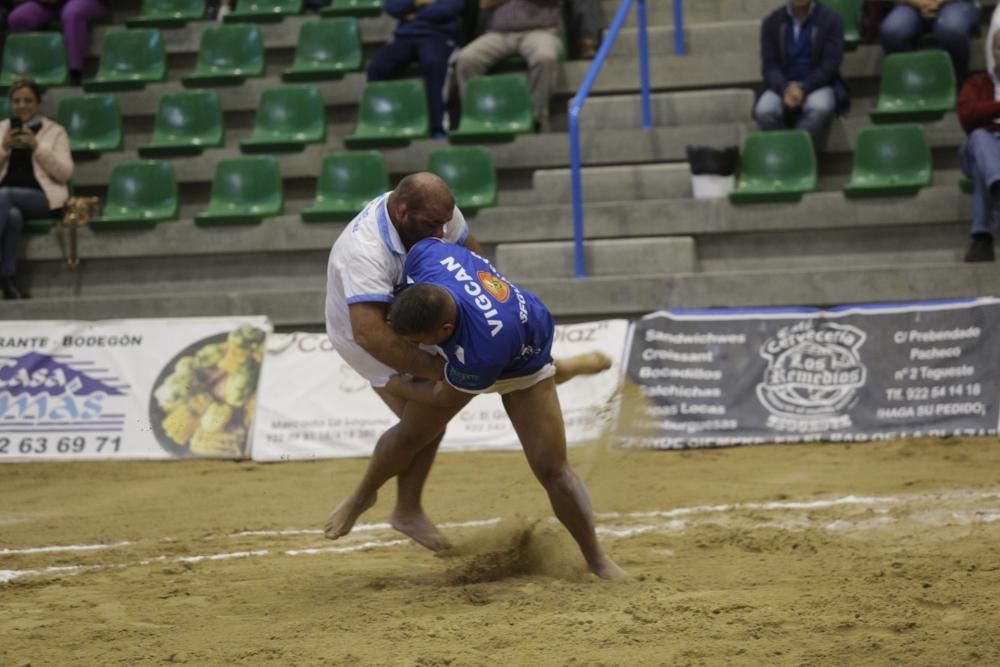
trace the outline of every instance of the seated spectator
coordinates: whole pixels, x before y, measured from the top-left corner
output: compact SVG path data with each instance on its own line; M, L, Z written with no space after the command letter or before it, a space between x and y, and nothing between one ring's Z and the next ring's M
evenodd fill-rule
M571 34L576 46L575 57L583 59L594 59L600 43L601 22L599 0L569 0L569 12L571 20Z
M959 120L967 136L960 149L960 162L963 173L972 180L974 186L971 243L965 257L966 262L994 262L994 240L997 229L996 213L1000 208L1000 100L1000 28L992 25L986 47L988 71L970 76L961 88L957 106Z
M468 82L473 78L484 74L493 66L508 56L519 54L527 61L529 69L529 85L532 95L534 119L537 131L549 131L549 104L558 74L558 59L563 47L559 33L563 0L480 0L480 8L486 13L482 21L485 32L459 51L455 67L460 96L464 97Z
M760 51L765 89L758 99L753 112L753 118L762 130L801 129L810 132L816 151L820 149L833 112L844 113L849 105L849 93L839 71L843 56L843 22L839 14L815 0L789 0L787 4L777 9L763 20L760 32Z
M74 166L70 153L67 133L62 126L40 114L41 93L38 84L31 79L21 78L14 81L8 93L11 105L11 118L0 120L0 134L3 138L0 144L0 286L5 300L25 298L15 282L16 261L25 220L51 218L68 200L68 185Z
M399 20L392 40L375 53L367 67L367 81L379 81L394 78L406 69L412 62L419 62L427 93L432 136L437 138L445 135L444 123L445 111L445 89L450 58L456 46L455 40L459 17L463 12L464 0L383 0L384 11Z
M107 3L102 0L29 0L16 6L8 15L8 28L11 33L38 31L57 20L61 23L62 32L65 42L68 66L72 83L78 86L81 82L85 58L88 48L88 32L89 24L105 18L109 12Z
M980 15L979 5L971 0L899 0L896 5L882 23L880 29L880 39L884 50L887 54L911 50L917 37L931 30L939 45L950 54L959 84L963 83L968 71L970 44L970 34L978 23Z

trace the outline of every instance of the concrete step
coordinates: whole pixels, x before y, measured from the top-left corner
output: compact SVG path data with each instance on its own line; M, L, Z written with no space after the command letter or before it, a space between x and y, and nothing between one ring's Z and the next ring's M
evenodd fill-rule
M581 170L581 183L584 203L615 201L632 201L636 200L685 198L692 197L691 174L687 163L635 165L604 167L593 167ZM571 171L566 169L535 170L533 178L534 190L539 204L557 204L571 202Z
M584 164L604 164L676 161L685 159L685 147L687 143L708 144L715 142L738 144L746 131L744 124L707 124L657 128L649 131L630 129L614 129L588 133L581 141L581 158ZM492 154L497 170L519 170L567 166L569 162L568 137L560 132L519 136L514 142L486 145ZM283 178L315 178L324 156L329 153L346 150L341 136L329 134L325 145L313 144L299 152L276 154ZM242 156L237 143L229 142L225 148L207 150L201 156L170 158L180 183L210 183L219 160ZM445 141L426 139L412 142L408 147L382 149L388 172L399 174L425 169L432 150L449 146ZM94 160L77 164L73 179L76 186L102 186L108 184L113 167L120 162L140 159L136 151L126 150L121 152L105 154Z
M897 301L990 296L1000 293L1000 274L993 265L973 265L954 262L937 262L910 266L860 266L698 273L655 276L613 276L578 278L526 279L517 283L543 299L557 318L637 316L666 307L682 308L778 306L824 306L882 301ZM265 314L278 326L322 326L324 289L320 278L297 286L234 290L201 289L189 292L36 299L6 303L0 315L3 319L78 319L87 320L140 317L172 317Z
M690 237L655 237L590 241L584 243L584 257L588 275L598 276L689 273L697 271L694 239ZM517 281L527 279L569 277L575 276L574 263L574 244L570 242L544 242L540 243L514 243L498 245L495 255L497 267L507 276Z
M722 123L745 123L752 115L754 96L752 90L731 88L700 91L657 93L650 94L650 108L653 127L660 127ZM580 115L580 130L637 129L642 127L641 94L596 96L586 101Z
M960 192L953 183L925 188L916 197L890 197L848 201L840 191L806 194L800 202L734 206L726 200L658 199L591 203L585 210L584 225L587 240L663 236L697 236L700 244L705 236L751 233L771 234L833 229L855 229L865 236L901 227L968 222L971 218L971 197ZM182 257L327 251L344 227L343 223L306 224L295 214L268 219L258 226L199 228L189 219L161 224L150 231L93 232L89 227L79 231L79 253L84 258L130 259L154 257ZM483 210L469 220L472 232L481 243L490 245L525 242L569 241L573 239L573 208L566 204L542 204L526 206L506 206ZM27 236L23 256L31 262L57 261L61 256L54 236Z

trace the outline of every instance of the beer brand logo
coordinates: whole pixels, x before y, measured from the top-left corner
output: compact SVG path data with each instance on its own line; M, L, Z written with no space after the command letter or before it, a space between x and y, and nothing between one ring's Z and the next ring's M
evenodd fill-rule
M771 414L767 426L783 431L814 432L851 426L850 417L842 413L856 402L859 390L866 381L867 371L860 358L859 349L866 339L865 333L853 326L807 320L781 329L761 347L760 355L768 361L763 380L756 388L757 397Z
M487 292L500 302L504 303L509 299L510 293L509 285L503 280L488 271L478 271L477 278Z

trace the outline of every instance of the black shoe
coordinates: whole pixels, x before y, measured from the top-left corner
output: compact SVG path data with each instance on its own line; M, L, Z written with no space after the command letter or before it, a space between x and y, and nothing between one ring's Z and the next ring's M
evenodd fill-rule
M963 261L970 263L981 262L991 262L995 261L994 240L991 235L983 233L977 233L972 235L972 241L968 250Z
M19 300L25 298L14 282L13 278L0 278L0 290L2 290L4 300Z

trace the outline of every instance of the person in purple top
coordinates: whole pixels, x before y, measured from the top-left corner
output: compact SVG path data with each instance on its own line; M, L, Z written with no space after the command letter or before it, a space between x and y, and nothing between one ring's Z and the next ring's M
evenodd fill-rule
M577 543L592 573L604 579L619 580L627 575L604 551L596 536L590 501L585 486L569 465L566 455L566 434L555 384L566 378L550 355L555 327L548 309L536 296L506 280L487 260L463 247L430 238L415 243L408 255L403 269L408 285L394 298L388 314L389 324L398 334L416 344L438 347L446 360L443 381L429 381L398 374L389 379L386 390L410 401L433 406L454 415L478 393L500 392L504 406L525 451L531 469L545 489L555 513ZM388 477L370 469L355 494L372 499ZM381 437L378 447L384 447L401 434L402 422Z
M72 82L77 85L81 83L85 57L88 49L88 34L89 24L104 19L109 13L108 4L102 0L29 0L17 5L8 16L8 28L11 33L38 31L57 20L61 23L66 49L67 61Z

